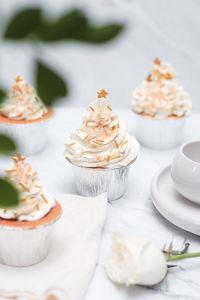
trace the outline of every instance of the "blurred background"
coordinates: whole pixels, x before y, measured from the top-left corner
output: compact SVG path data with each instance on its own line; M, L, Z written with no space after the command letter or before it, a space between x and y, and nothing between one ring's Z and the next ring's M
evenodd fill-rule
M55 105L64 106L85 106L96 97L96 91L103 88L109 91L109 100L113 107L129 108L130 104L132 91L148 74L153 58L158 57L172 63L179 76L181 82L192 97L194 109L200 110L199 88L200 78L200 0L194 0L75 0L0 0L0 30L1 34L0 61L0 87L6 90L10 88L16 75L20 74L28 82L39 88L42 95L51 83L47 81L49 77L48 71L57 77L62 93L55 93L54 98L58 99L63 98ZM17 21L13 19L24 10L24 9L39 9L39 14L31 15L28 19L19 17ZM56 20L68 14L59 25L64 36L57 36L58 32L55 30ZM17 29L30 27L30 32L26 32L21 37ZM90 33L82 32L86 22L91 24ZM75 26L66 32L68 24ZM75 9L75 14L71 14L72 22L69 13ZM73 23L76 18L79 25Z

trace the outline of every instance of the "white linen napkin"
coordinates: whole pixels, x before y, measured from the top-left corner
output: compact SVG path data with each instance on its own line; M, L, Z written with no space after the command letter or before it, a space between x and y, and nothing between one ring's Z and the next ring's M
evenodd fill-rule
M107 199L105 194L92 198L66 194L56 194L55 197L61 204L63 208L63 214L61 218L55 225L52 238L52 245L48 257L43 261L38 264L32 266L20 268L0 265L0 299L16 299L23 300L27 299L42 300L81 300L84 296L93 274L97 260L101 231L106 217Z

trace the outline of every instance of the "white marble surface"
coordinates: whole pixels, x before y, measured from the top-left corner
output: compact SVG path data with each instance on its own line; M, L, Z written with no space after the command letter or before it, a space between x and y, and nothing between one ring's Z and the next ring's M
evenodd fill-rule
M117 300L134 299L140 300L163 299L194 299L199 300L200 290L200 258L186 260L178 262L179 268L171 269L164 283L154 288L149 289L141 287L127 288L115 285L108 279L105 273L105 265L107 256L110 248L112 232L118 231L122 232L148 236L155 240L160 247L173 240L175 246L180 247L186 236L191 244L190 251L200 251L200 238L196 236L178 228L167 221L157 213L152 204L150 198L150 185L153 176L158 169L171 161L173 155L176 150L166 151L154 151L142 147L137 161L132 167L130 172L129 187L124 197L109 204L106 221L102 238L99 258L94 276L85 299L88 300L108 300L113 299ZM37 170L44 185L51 193L76 193L70 164L63 158L65 136L80 123L84 110L75 108L66 108L62 110L58 108L55 117L51 124L49 144L43 152L29 158L33 165ZM200 138L200 114L194 114L188 121L188 128L187 139ZM134 117L131 111L121 109L117 111L119 115L125 122L130 133L134 133L136 129ZM0 167L1 171L6 168L10 159L6 157L0 157Z

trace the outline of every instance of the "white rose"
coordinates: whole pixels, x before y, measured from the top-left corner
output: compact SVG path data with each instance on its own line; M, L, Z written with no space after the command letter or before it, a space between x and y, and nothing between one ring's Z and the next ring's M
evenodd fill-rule
M127 286L132 285L140 285L151 286L155 285L159 283L166 277L167 273L167 263L163 253L155 244L154 242L147 238L121 234L116 232L113 236L113 240L111 253L108 260L106 268L109 278L113 281L117 283L124 284Z

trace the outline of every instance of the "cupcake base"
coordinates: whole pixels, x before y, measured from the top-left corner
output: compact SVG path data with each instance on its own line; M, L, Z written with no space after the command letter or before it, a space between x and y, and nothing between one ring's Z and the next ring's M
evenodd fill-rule
M0 263L12 266L22 267L32 265L38 263L44 259L47 255L49 250L51 238L52 226L58 219L61 215L62 211L61 205L56 201L56 205L52 208L48 214L41 219L34 221L26 221L8 220L0 218Z
M73 167L74 176L77 190L80 195L93 197L106 192L108 200L114 200L118 199L123 196L127 188L128 181L129 169L131 164L118 168L112 169L90 168L83 167L72 165Z
M181 117L171 116L167 119L161 119L163 120L156 119L148 115L143 114L139 114L133 113L136 117L137 121L137 137L143 146L153 149L160 150L165 150L179 146L182 142L184 138L185 134L185 129L186 117Z
M46 115L39 119L26 121L27 120L11 120L3 116L0 116L0 133L5 134L9 136L15 140L18 147L18 151L23 155L29 156L37 153L41 151L45 146L47 142L47 131L49 123L49 119L53 116L53 110L50 109Z

